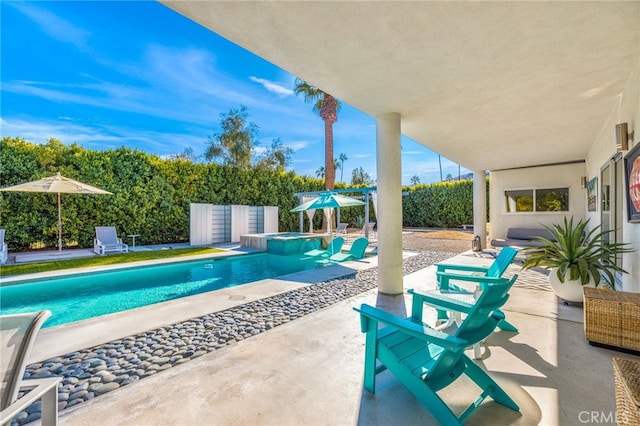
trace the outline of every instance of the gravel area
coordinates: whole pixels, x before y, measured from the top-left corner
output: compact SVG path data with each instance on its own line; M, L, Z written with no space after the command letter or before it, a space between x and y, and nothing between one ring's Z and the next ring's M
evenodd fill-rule
M58 390L58 409L63 410L200 356L235 343L329 306L340 301L377 287L377 267L328 281L318 283L222 311L119 339L94 347L62 355L30 365L26 368L25 379L58 376L63 378ZM406 250L414 250L420 253L405 260L402 271L405 275L424 268L436 262L444 260L469 249L469 241L433 239L421 237L409 232L403 236L403 245ZM36 402L13 419L12 425L21 425L40 419L41 402Z
M458 254L470 250L472 243L470 240L460 239L448 239L430 238L422 236L420 232L412 232L403 234L403 247L405 250L426 251L442 252Z

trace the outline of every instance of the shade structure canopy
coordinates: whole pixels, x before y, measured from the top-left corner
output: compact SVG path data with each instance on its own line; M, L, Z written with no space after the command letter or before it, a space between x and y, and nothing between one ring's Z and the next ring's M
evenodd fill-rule
M302 204L290 210L292 212L297 212L316 209L334 208L338 208L362 205L366 204L362 201L354 198L344 196L331 192L326 192L321 194L317 197Z
M338 208L364 205L366 202L353 198L340 195L331 191L327 191L318 195L318 196L290 210L292 212L300 212L310 210L323 209L327 218L329 219L328 224L328 231L331 232L331 216L334 208Z
M61 209L61 200L60 193L81 194L96 194L109 195L113 193L65 177L58 172L56 175L29 182L0 189L0 191L25 192L58 193L58 245L60 252L62 249L62 232Z

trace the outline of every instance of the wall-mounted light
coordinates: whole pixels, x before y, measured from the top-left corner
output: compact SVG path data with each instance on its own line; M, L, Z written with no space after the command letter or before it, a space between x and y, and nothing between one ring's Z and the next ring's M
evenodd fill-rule
M616 150L619 152L624 151L628 151L629 147L629 139L633 140L634 131L628 132L628 123L620 123L616 125Z
M587 178L586 176L582 176L581 179L581 187L582 189L586 189L587 187Z

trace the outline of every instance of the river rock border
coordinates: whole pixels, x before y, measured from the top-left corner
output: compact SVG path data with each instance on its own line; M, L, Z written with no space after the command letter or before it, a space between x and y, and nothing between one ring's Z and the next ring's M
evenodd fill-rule
M221 311L123 338L90 348L55 357L27 366L24 378L29 379L57 376L62 378L58 391L58 407L60 411L183 363L200 356L253 336L374 288L377 284L377 267L318 283ZM403 261L403 271L404 275L417 271L440 261L453 257L456 253L422 252ZM42 402L38 401L12 419L12 426L22 425L40 419Z

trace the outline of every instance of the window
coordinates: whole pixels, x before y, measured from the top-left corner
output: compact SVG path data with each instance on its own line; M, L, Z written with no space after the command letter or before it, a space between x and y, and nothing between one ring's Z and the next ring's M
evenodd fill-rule
M544 188L542 189L530 189L508 190L504 191L505 197L505 211L508 213L525 212L564 212L569 211L569 188Z
M506 211L510 213L515 212L533 212L533 204L534 194L533 190L513 190L511 191L505 191Z

